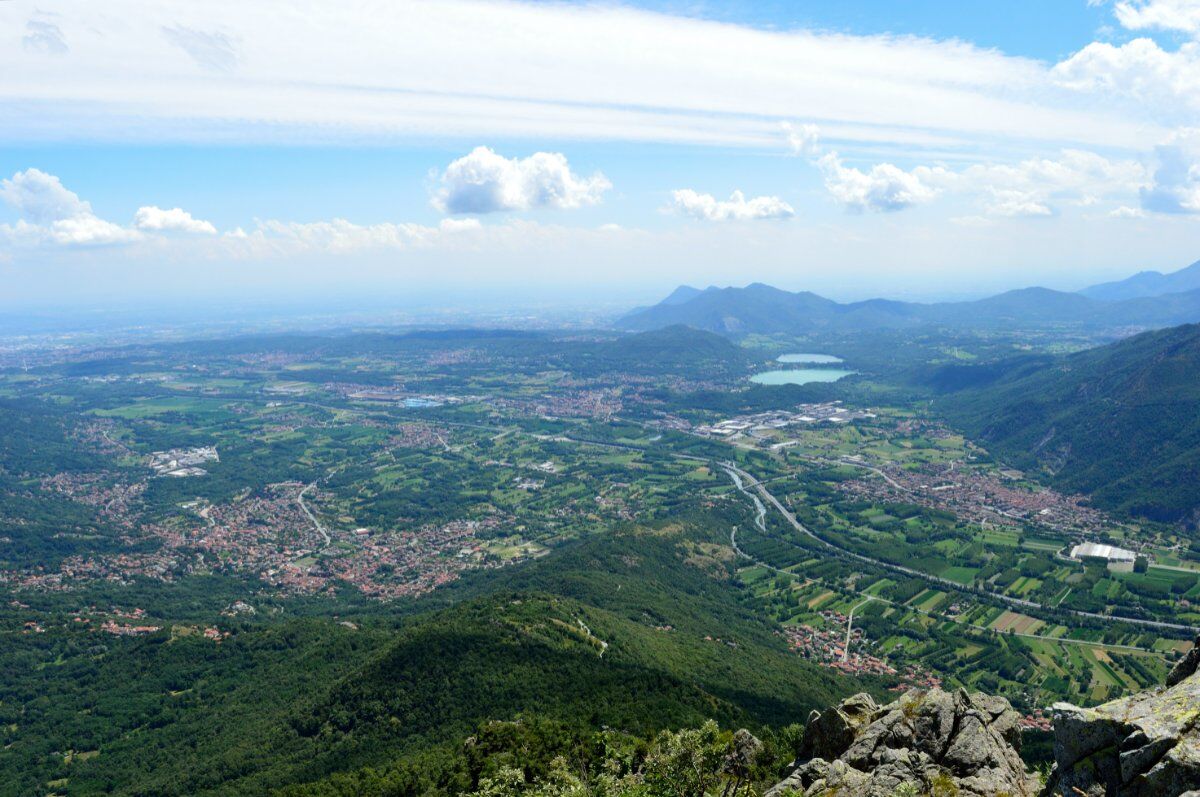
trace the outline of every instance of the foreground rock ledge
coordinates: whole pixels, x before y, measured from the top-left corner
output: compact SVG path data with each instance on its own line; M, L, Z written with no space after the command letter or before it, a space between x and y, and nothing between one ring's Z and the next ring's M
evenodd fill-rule
M1064 703L1053 705L1056 763L1044 794L1095 797L1118 795L1133 797L1175 797L1186 794L1200 795L1200 709L1200 674L1194 674L1197 656L1190 654L1180 663L1190 671L1177 666L1168 682L1174 685L1118 699L1089 710Z
M1020 743L1019 714L1002 698L959 690L953 694L937 689L926 691L914 690L888 705L878 706L869 695L859 694L824 712L810 713L797 766L790 776L767 792L767 797L835 795L839 797L891 797L896 794L975 795L982 797L1028 797L1038 792L1038 779L1027 773L1018 752Z

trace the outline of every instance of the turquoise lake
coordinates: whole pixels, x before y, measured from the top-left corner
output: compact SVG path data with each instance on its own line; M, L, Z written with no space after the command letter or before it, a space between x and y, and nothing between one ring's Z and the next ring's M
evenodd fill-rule
M766 371L752 376L749 380L757 384L772 385L805 384L823 382L833 382L857 372L847 370L823 368L821 369L795 369Z

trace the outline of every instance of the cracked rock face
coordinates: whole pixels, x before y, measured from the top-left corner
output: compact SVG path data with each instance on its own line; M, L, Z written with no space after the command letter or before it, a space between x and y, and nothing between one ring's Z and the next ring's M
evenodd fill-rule
M1056 703L1053 708L1056 764L1045 791L1046 795L1088 796L1117 795L1132 797L1174 797L1200 789L1200 674L1186 673L1168 680L1171 686L1143 692L1087 710L1067 703Z
M767 792L767 797L837 794L841 797L888 797L906 788L918 794L958 794L964 797L1025 797L1036 793L1036 779L1027 774L1019 754L1019 716L1004 699L960 691L953 694L936 689L925 692L916 690L885 706L879 706L866 694L857 695L824 712L813 712L809 718L797 767L790 776Z

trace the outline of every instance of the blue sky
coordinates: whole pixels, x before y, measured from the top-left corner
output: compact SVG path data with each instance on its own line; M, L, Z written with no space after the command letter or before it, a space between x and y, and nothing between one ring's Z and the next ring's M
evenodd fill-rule
M682 282L732 284L760 281L847 298L965 296L1035 283L1070 289L1145 268L1178 269L1200 254L1200 0L949 2L657 2L592 4L459 1L318 4L122 0L12 0L0 8L0 303L10 306L394 295L453 296L456 290L618 302L646 300Z
M1116 34L1110 6L1069 0L1012 0L1005 2L946 2L942 0L863 0L859 2L804 2L768 0L753 3L718 0L707 2L678 2L668 0L632 4L649 10L776 29L810 28L858 35L893 34L939 39L962 39L986 48L996 48L1008 54L1057 61L1101 36Z

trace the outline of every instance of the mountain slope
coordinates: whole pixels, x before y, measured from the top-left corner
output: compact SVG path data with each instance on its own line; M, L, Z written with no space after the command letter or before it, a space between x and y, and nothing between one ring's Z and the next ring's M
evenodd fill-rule
M1091 494L1099 505L1161 520L1194 522L1200 518L1200 347L1200 325L1189 325L1148 333L1063 358L1020 361L1007 371L991 366L986 379L972 381L973 367L946 368L939 378L944 385L973 385L939 399L938 405L951 420L1016 465L1043 469L1062 488Z
M719 561L703 567L685 561L680 531L624 532L572 544L527 566L477 575L426 601L426 612L398 622L366 616L356 630L330 620L284 622L265 628L246 627L222 643L164 632L124 642L42 672L27 667L0 705L54 706L15 717L0 754L0 794L45 793L45 782L69 777L67 793L158 794L265 794L273 789L398 760L448 745L454 748L482 722L526 716L569 725L588 733L605 726L642 735L666 727L698 724L708 718L751 727L794 722L815 707L862 688L861 682L804 662L743 604ZM64 764L63 750L88 751L88 755Z
M1182 269L1165 274L1157 271L1143 271L1123 280L1099 284L1084 289L1079 292L1083 296L1104 301L1117 301L1129 299L1200 290L1200 260Z

